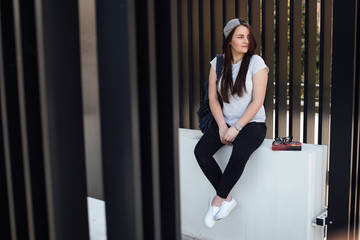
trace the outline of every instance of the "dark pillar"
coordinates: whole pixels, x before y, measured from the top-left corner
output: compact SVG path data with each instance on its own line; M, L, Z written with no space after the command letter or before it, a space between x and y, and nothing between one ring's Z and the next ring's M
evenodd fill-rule
M14 17L13 1L0 1L1 27L1 41L2 45L1 49L2 59L1 84L0 88L1 92L1 112L3 135L2 134L6 174L7 194L4 195L8 197L9 223L11 231L11 237L14 239L25 239L29 238L28 220L25 191L23 155L21 147L21 134L19 108L18 81L17 76L16 53Z
M78 1L69 0L36 0L35 5L37 50L39 71L39 86L44 162L49 231L50 239L89 239L87 206L84 142L80 62Z
M338 239L337 234L341 231L344 237L350 228L351 200L355 195L357 191L352 191L352 184L354 176L352 174L352 168L358 165L356 163L357 159L356 152L357 146L356 142L357 134L357 121L358 117L355 113L355 108L358 104L356 100L358 93L355 89L355 73L356 65L360 60L355 58L356 54L356 32L359 28L356 24L357 7L356 0L333 0L333 50L332 61L331 126L330 157L329 186L329 213L331 217L335 218L334 225L329 231L328 240Z
M162 239L173 239L180 240L181 231L180 226L179 166L178 139L178 125L179 113L178 109L179 103L178 93L179 71L178 24L178 17L177 12L178 4L177 0L168 1L165 3L160 0L155 0L155 7L156 34L157 84L158 118L159 140L160 184L161 193L160 197L162 225Z
M108 240L125 239L143 239L142 220L142 208L140 158L139 123L138 112L137 85L136 46L135 3L131 0L98 0L96 4L97 32L98 49L100 106L101 121L102 147L104 187L104 196L106 203L106 214L107 234ZM148 44L145 40L143 44Z
M180 219L178 165L178 66L178 21L177 8L178 2L174 0L168 2L152 0L125 1L99 0L96 4L100 99L103 167L104 185L104 196L106 203L106 218L108 239L180 239Z

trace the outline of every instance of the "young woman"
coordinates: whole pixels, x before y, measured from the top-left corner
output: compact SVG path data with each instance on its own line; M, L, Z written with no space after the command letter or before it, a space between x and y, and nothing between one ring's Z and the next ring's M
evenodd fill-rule
M264 139L266 132L264 102L268 77L268 68L261 57L254 53L257 45L250 26L244 19L233 19L228 22L224 28L225 39L223 45L223 49L224 63L222 75L217 81L216 70L216 57L210 62L209 87L209 101L211 111L215 119L212 125L204 134L195 147L195 154L197 161L205 175L215 189L216 195L210 199L209 208L204 218L204 225L209 228L213 226L216 220L226 217L237 204L234 198L231 197L230 192L242 174L246 163L252 153L260 146ZM231 156L223 173L213 156L224 144L233 146ZM220 94L223 102L223 106L220 105L218 98L218 91Z

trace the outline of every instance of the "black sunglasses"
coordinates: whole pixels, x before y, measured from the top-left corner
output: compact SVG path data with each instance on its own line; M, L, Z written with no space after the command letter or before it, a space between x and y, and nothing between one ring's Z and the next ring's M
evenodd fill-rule
M292 136L287 136L289 137L278 137L274 138L274 144L277 145L283 144L287 144L291 143L293 138Z

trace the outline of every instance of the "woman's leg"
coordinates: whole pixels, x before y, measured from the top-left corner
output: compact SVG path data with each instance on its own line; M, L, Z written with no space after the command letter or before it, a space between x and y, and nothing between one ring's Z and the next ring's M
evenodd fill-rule
M223 145L220 139L218 127L215 121L214 121L210 128L206 131L197 144L194 150L194 154L201 169L210 182L216 190L222 177L222 172L219 166L213 157L213 156Z
M233 148L231 156L222 176L217 188L216 187L217 195L220 197L226 199L231 190L241 176L245 167L246 163L253 152L260 146L264 139L266 134L266 127L265 123L259 123L251 122L246 125L240 132L233 142Z

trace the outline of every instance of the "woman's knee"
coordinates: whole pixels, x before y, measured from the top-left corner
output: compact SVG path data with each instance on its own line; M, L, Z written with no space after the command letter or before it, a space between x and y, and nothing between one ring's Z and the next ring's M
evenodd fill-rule
M206 142L200 141L196 144L196 145L194 149L194 154L197 160L206 158L212 155L209 150L209 146L204 143Z
M202 148L201 149L201 144L198 143L200 142L198 142L195 147L194 150L194 154L196 158L197 159L198 159L204 156L204 152Z

